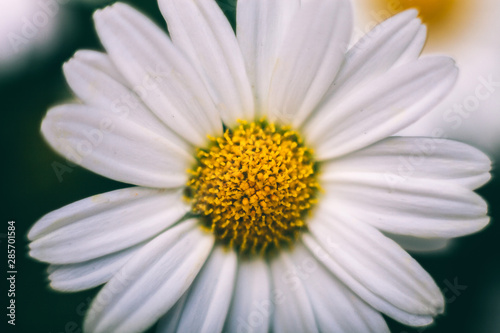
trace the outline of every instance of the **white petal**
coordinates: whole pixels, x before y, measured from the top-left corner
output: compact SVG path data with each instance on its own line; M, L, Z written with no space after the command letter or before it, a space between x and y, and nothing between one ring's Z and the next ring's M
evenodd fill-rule
M342 99L344 95L353 90L352 87L357 87L392 68L397 60L402 58L408 59L410 54L416 53L416 49L422 40L422 26L420 20L416 18L417 14L417 10L408 10L392 17L376 26L356 43L347 53L345 61L339 73L325 98L327 103L332 104L334 100ZM413 60L417 60L420 49L417 55ZM425 42L425 34L423 39ZM423 47L423 43L419 46Z
M271 263L271 272L273 284L273 292L279 297L275 303L275 309L273 319L273 327L272 331L276 333L297 332L318 332L318 328L314 316L313 310L302 282L298 276L297 270L292 260L285 251L281 251L278 257L273 259Z
M247 73L254 92L256 113L259 115L267 111L269 93L271 78L278 56L278 52L283 42L285 35L289 28L293 15L300 5L300 0L277 0L273 1L265 0L239 0L237 3L237 37L245 62Z
M292 253L293 260L301 274L299 275L308 294L320 332L337 332L341 333L360 332L371 332L376 333L385 332L389 332L387 325L381 314L373 308L365 303L355 295L329 272L324 267L310 252L306 250L302 244L298 244L295 248Z
M339 247L333 250L328 254L367 287L375 293L383 293L385 298L395 305L405 311L421 315L435 315L442 312L444 307L444 299L438 287L428 273L410 256L398 245L374 228L349 216L328 208L322 207L318 214L318 220L309 225L311 232L324 247L335 243Z
M472 189L476 189L486 183L490 178L491 162L487 155L469 145L455 141L437 138L409 137L391 137L358 151L338 159L332 160L322 164L321 173L327 178L332 174L340 172L361 172L380 173L381 177L385 178L392 189L410 178L416 178L444 180Z
M329 238L329 235L325 235L327 243L321 245L314 237L307 233L302 236L304 243L322 264L329 270L344 284L349 288L358 296L374 308L392 318L405 324L413 326L422 326L431 324L433 321L432 315L419 315L407 312L394 305L392 302L384 297L384 292L376 293L365 286L363 282L364 279L359 280L355 277L332 257L331 254L339 250L340 245L333 238ZM364 271L365 278L372 278L367 275ZM357 258L352 261L355 262Z
M220 134L222 130L222 125L217 111L199 76L181 52L175 48L166 34L146 17L127 5L119 3L100 11L97 11L94 16L97 32L110 57L125 77L133 89L150 109L174 131L191 143L199 146L205 143L207 134Z
M425 45L427 38L427 27L424 25L420 25L420 26L412 41L408 45L405 51L401 55L397 61L392 65L395 67L411 62L416 61L420 55Z
M171 38L174 43L190 60L193 65L198 71L213 99L226 125L231 126L235 125L238 119L254 120L254 109L252 92L246 72L242 55L234 33L228 21L222 11L214 0L160 0L159 5L162 13L166 20Z
M158 322L156 332L161 333L174 333L178 332L177 328L184 309L185 304L189 293L189 288L184 294L168 312L168 313L161 318Z
M82 57L80 51L68 62L63 67L67 82L78 97L86 104L106 111L121 117L132 121L164 137L184 150L189 151L190 147L186 142L182 140L164 125L143 103L138 96L112 75L108 73L110 69L103 69L93 61L89 61L87 57ZM104 58L111 64L108 55L101 54Z
M317 158L321 160L338 157L367 146L391 135L412 123L430 111L450 90L455 83L458 71L452 59L444 57L426 57L412 63L395 68L363 87L357 89L356 93L342 100L339 104L322 106L328 109L328 113L314 117L305 127L305 137L312 145L316 146Z
M363 299L378 310L398 320L411 325L424 325L428 318L443 312L444 306L444 298L436 284L427 272L397 244L372 227L368 225L323 205L317 213L317 219L309 224L309 229L323 249L323 254L315 248L308 235L304 235L304 242L317 257L329 270Z
M447 248L450 243L450 239L444 238L423 238L403 235L399 235L386 232L384 232L385 235L393 240L399 244L403 248L408 251L413 252L419 253L434 252L443 250Z
M101 52L90 50L78 50L74 55L74 59L82 63L84 63L104 73L105 73L116 81L126 86L126 80L113 63L107 54Z
M188 290L168 313L159 321L156 332L166 333L185 332L220 332L230 304L237 267L237 259L234 252L224 253L220 247L214 249L208 260L196 279Z
M112 278L115 273L121 269L126 262L145 244L141 243L133 247L92 260L80 263L67 265L53 265L49 266L50 275L49 273L50 286L54 289L61 291L73 292L92 288L106 282Z
M143 331L152 325L173 306L190 286L209 255L214 243L214 239L199 228L195 219L184 222L160 235L141 249L103 288L95 298L85 318L84 329L89 332L136 332Z
M215 248L203 268L198 275L191 288L179 321L177 332L198 332L202 333L221 332L223 327L232 297L237 267L237 258L234 251L224 249L220 246Z
M193 156L184 149L162 136L118 114L82 105L63 105L52 108L47 114L42 123L42 133L49 144L58 152L69 160L105 177L127 183L148 187L168 188L181 186L185 184L188 176L186 171L194 161Z
M269 96L269 116L271 120L277 119L285 123L293 123L297 128L321 100L333 81L344 59L344 53L351 35L352 25L352 14L350 3L344 0L308 0L302 2L292 19L293 23L290 27L278 52L278 58L274 67Z
M66 264L83 262L125 249L153 237L179 220L189 210L189 206L182 201L182 190L158 190L142 188L128 188L90 197L71 204L46 215L35 224L27 236L33 241L30 245L30 255L39 260L57 264Z
M324 186L328 197L329 205L347 212L358 219L374 226L384 231L399 234L430 238L450 238L466 235L480 230L488 224L487 206L484 200L471 190L447 181L432 180L415 178L409 178L393 187L386 177L382 173L338 172L323 176L324 181L329 181Z
M273 304L274 300L271 294L271 285L269 268L267 262L259 258L252 260L241 260L239 264L237 279L234 291L234 295L233 299L224 330L224 332L230 333L234 332L265 333L269 331L273 308Z

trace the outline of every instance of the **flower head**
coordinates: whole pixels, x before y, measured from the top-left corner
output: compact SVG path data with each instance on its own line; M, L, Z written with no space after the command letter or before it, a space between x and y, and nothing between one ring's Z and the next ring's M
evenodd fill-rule
M444 310L444 298L433 280L403 248L430 250L443 246L448 239L478 231L488 223L486 203L472 191L489 180L490 159L468 145L442 139L389 137L426 113L450 91L458 73L453 61L445 56L419 58L426 32L415 11L406 11L381 24L347 51L352 25L350 2L346 0L238 0L236 35L214 0L160 0L160 7L168 25L170 36L128 5L116 4L94 14L97 30L106 52L80 51L63 67L68 83L83 104L59 105L48 112L41 128L50 145L73 162L110 178L137 186L90 197L45 215L29 232L31 256L51 264L49 279L53 288L73 292L106 283L93 302L84 321L86 332L140 332L159 321L159 331L234 332L328 332L389 331L381 313L409 325L424 326Z

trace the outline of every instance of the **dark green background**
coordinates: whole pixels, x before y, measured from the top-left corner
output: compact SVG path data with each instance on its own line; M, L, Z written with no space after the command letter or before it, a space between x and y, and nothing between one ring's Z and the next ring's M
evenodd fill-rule
M84 313L89 303L99 288L80 293L60 293L49 289L45 270L47 265L28 258L26 234L32 224L44 214L80 199L96 194L126 186L104 178L78 167L63 175L63 181L59 181L52 167L53 162L67 163L46 145L40 133L40 123L48 108L71 98L71 94L63 78L61 66L76 50L84 48L102 50L93 28L91 16L93 9L70 1L66 9L73 15L65 38L50 57L32 59L28 68L8 77L0 72L0 98L3 154L2 159L2 217L0 229L1 252L6 253L6 243L7 221L15 219L17 239L16 331L6 325L6 310L2 311L1 320L8 332L31 332L73 333L80 332ZM415 256L431 274L442 289L448 301L445 315L437 318L435 326L416 330L404 327L388 319L392 332L500 332L500 226L496 223L496 216L500 216L498 194L500 190L500 182L494 177L492 181L478 192L489 201L492 223L484 232L456 240L450 251L440 254ZM163 26L165 26L154 0L142 1L125 1L133 4ZM224 0L219 2L234 25L234 0ZM455 281L468 288L457 295L446 287ZM6 280L2 279L2 309L6 305ZM2 255L2 269L4 273L6 255Z

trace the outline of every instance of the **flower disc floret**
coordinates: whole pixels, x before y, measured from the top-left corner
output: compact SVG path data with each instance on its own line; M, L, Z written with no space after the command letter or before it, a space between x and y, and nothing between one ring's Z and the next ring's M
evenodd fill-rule
M211 138L207 149L197 149L197 165L191 170L186 195L192 203L192 211L200 216L203 226L211 231L219 242L235 248L241 253L269 253L271 250L290 245L306 227L305 217L316 201L316 193L319 187L316 179L317 169L312 150L306 147L297 132L287 127L281 127L264 120L250 123L242 121L235 129L227 129L222 137Z

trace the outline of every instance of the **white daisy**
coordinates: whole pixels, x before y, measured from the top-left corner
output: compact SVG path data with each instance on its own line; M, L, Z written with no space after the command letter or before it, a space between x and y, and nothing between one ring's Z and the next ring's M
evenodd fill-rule
M81 50L63 67L68 83L83 104L62 105L49 110L41 129L48 143L67 158L103 176L137 186L84 199L44 216L29 232L31 256L48 264L52 288L64 291L78 291L106 283L90 306L84 325L87 332L140 332L159 321L159 331L228 332L381 332L388 331L382 313L410 326L430 325L435 316L443 312L444 298L434 281L403 248L434 250L451 238L476 232L488 224L486 203L472 191L489 180L490 159L473 147L447 140L389 137L425 114L449 92L458 74L452 59L443 56L419 58L426 33L415 11L406 11L381 24L346 53L352 26L350 3L346 0L238 0L236 35L214 0L160 0L160 7L169 27L170 38L148 19L127 5L118 4L95 13L96 28L107 54ZM403 171L399 162L408 160L413 169Z

